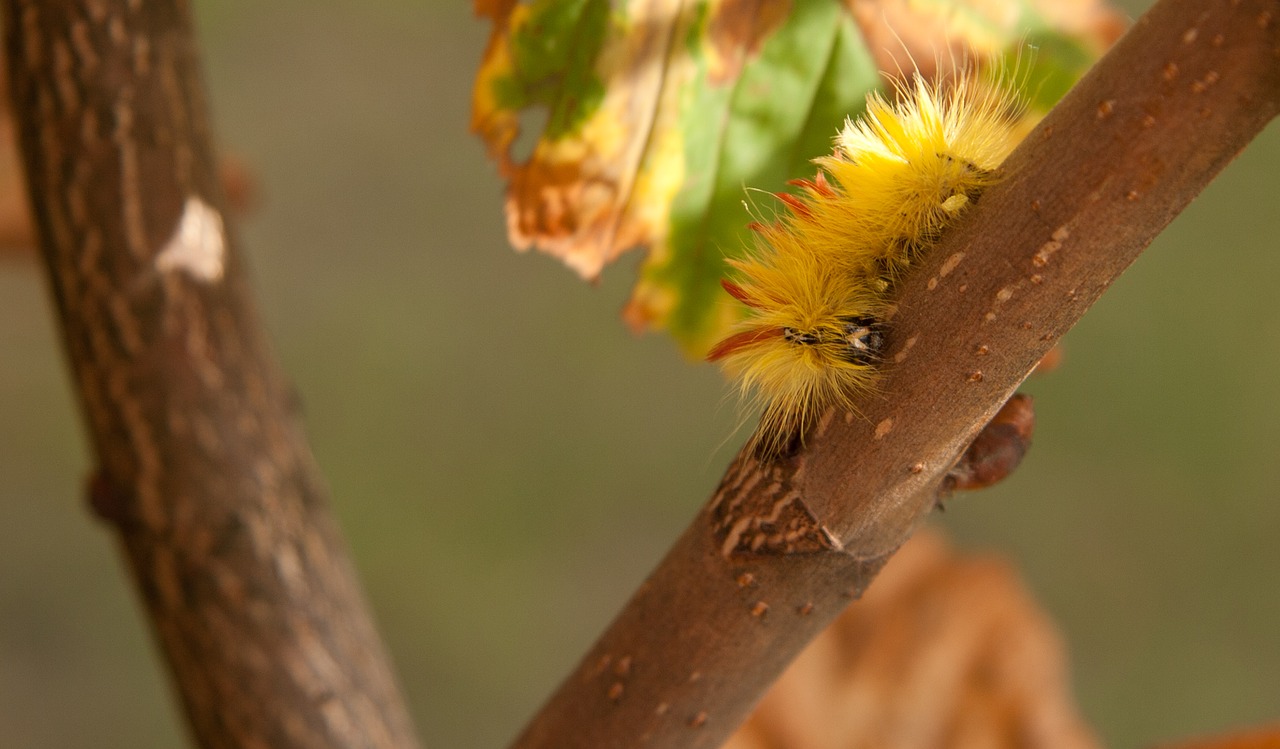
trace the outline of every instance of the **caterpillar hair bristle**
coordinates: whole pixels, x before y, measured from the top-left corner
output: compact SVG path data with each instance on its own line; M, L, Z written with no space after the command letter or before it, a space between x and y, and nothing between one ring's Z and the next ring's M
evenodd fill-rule
M750 224L758 240L743 259L729 261L733 276L722 284L729 294L747 307L745 319L707 355L737 380L746 400L761 407L761 420L749 446L760 459L775 459L793 450L829 408L857 411L858 399L874 389L886 333L883 321L898 282L964 209L998 178L999 165L1017 143L1020 106L1012 88L967 68L936 84L915 76L896 85L896 102L871 93L863 117L848 122L836 137L832 154L814 160L819 168L814 178L791 182L800 192L777 194L784 211L776 221Z

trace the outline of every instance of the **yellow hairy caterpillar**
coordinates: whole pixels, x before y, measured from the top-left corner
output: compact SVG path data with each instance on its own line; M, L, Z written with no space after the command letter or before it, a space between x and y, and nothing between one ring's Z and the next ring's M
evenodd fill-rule
M1007 88L969 69L935 85L918 76L896 85L897 101L892 103L875 93L868 96L865 115L848 121L836 138L833 153L815 160L819 170L813 179L792 182L801 194L776 194L788 210L772 224L752 223L758 241L743 259L729 261L734 276L721 282L727 293L748 307L746 318L709 353L763 409L760 423L750 445L759 458L774 459L794 449L821 415L832 406L856 411L856 398L872 390L887 335L884 321L896 284L947 226L996 179L996 169L1018 141L1018 98Z

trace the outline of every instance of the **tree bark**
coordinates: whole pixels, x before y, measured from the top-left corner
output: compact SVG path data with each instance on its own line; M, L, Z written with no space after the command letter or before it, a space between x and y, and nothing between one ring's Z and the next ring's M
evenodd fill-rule
M886 560L931 510L955 460L1043 356L1182 208L1274 117L1280 104L1280 4L1273 0L1161 0L1028 137L1003 167L1004 177L940 243L905 284L893 325L880 397L866 399L861 414L829 413L802 453L786 461L762 465L743 452L734 460L715 495L607 630L513 744L518 749L719 746L795 654L865 588Z
M90 486L93 505L116 529L199 745L212 747L416 747L413 729L326 501L325 492L297 418L294 397L264 339L215 170L208 117L187 2L6 0L3 21L12 95L39 240L99 470Z

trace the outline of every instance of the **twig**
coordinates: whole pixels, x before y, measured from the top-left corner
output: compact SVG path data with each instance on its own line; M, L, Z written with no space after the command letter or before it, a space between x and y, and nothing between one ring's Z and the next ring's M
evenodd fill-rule
M208 120L186 2L8 0L3 6L8 71L39 239L99 469L90 489L94 508L117 529L199 745L207 747L416 747L413 730L327 504L323 487L292 405L293 396L266 344L231 232L214 166Z
M1208 4L1195 0L1164 0L1150 10L1005 163L1005 176L907 281L893 326L890 368L882 382L883 397L864 404L862 416L832 414L802 454L780 465L762 465L740 453L712 499L579 665L515 742L515 748L719 747L789 660L861 590L934 505L939 487L959 455L1047 351L1186 204L1276 115L1280 100L1280 5L1274 0L1246 0Z

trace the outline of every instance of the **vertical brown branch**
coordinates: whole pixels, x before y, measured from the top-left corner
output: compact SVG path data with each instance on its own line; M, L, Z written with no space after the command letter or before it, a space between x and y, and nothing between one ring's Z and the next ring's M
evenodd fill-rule
M730 467L711 501L514 744L515 749L719 747L789 660L861 590L934 505L939 487L958 457L1040 359L1165 226L1280 111L1280 3L1275 0L1161 0L1034 131L1004 165L1005 176L941 242L906 282L895 317L881 397L868 399L860 415L831 413L799 456L765 466L743 453Z
M90 489L94 506L117 530L199 744L208 747L415 747L414 732L326 502L325 493L292 405L292 395L264 339L216 178L206 108L186 2L8 0L2 6L11 88L41 247L99 469Z

